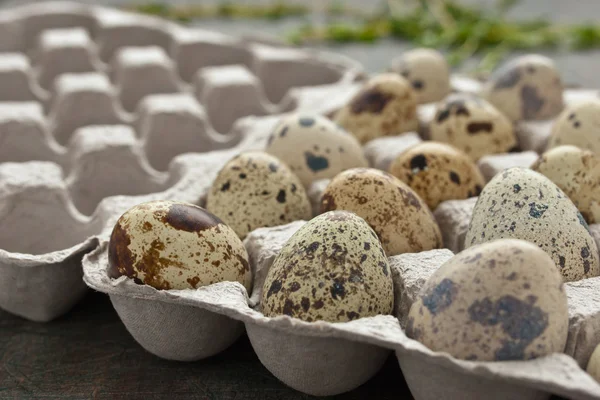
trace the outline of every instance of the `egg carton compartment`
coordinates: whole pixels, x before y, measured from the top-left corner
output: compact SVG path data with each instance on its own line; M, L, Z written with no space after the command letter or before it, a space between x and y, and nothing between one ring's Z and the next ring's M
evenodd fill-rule
M574 399L597 399L600 395L600 385L582 370L574 359L564 354L555 354L534 360L515 362L473 362L457 360L444 353L434 353L418 342L408 338L404 333L407 312L426 279L442 264L454 255L447 249L389 257L394 284L395 304L393 315L382 315L341 323L316 322L308 323L285 316L270 318L263 316L260 310L261 290L269 268L284 244L306 222L298 221L284 226L255 229L244 241L249 254L254 280L251 294L239 283L223 282L193 290L158 290L145 285L137 285L127 278L112 279L107 275L108 257L106 238L98 249L86 255L83 262L85 282L92 288L107 293L129 332L148 351L163 358L184 361L201 359L222 351L246 330L254 349L263 365L281 381L295 389L313 395L331 395L345 392L357 387L377 373L389 355L394 353L415 399L463 398L531 399L548 398L552 393ZM585 293L579 292L573 295L581 299ZM213 340L216 331L220 340ZM573 308L574 319L579 314Z
M36 100L43 103L47 113L58 115L66 113L65 108L74 115L95 119L84 124L107 124L127 120L126 115L135 112L140 101L148 94L188 92L196 95L201 102L211 100L206 107L210 118L215 117L214 125L219 132L226 133L237 118L247 115L260 115L287 111L295 107L297 100L292 92L299 87L325 85L354 80L361 72L361 66L341 56L312 51L270 46L260 41L234 37L194 28L185 28L161 19L107 8L64 2L49 2L41 5L31 4L0 12L0 31L3 38L0 44L0 85L5 89L0 96L1 101L23 101ZM62 74L84 74L95 73L109 78L108 84L95 77L95 83L57 83ZM54 134L63 145L74 130L68 125ZM115 109L126 113L102 112L102 103L112 102ZM90 92L100 92L86 104L79 103L82 97L93 97ZM218 100L230 105L219 109L213 106ZM63 97L68 98L80 108L70 108ZM69 88L86 94L62 93ZM211 71L203 71L205 67L212 67Z

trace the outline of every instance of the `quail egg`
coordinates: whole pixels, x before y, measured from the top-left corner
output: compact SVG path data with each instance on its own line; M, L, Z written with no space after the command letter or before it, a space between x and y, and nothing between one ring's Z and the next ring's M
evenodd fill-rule
M406 332L409 337L419 341L432 350L447 353L458 359L474 361L494 361L527 360L564 351L568 332L568 306L561 276L551 258L537 246L522 240L503 239L471 247L456 255L440 267L426 282L410 310Z
M391 71L398 73L408 80L411 84L415 92L416 97L419 104L429 103L441 100L450 93L450 69L443 55L437 50L425 48L418 48L406 52L392 61Z
M312 182L320 179L331 178L343 170L356 167L367 167L368 163L356 138L325 117L316 115L292 115L282 119L269 138L266 151L282 160L290 167L291 171L299 177L305 187L309 187Z
M410 83L405 79L397 74L391 73L384 73L370 79L365 85L350 101L347 105L337 112L334 119L338 124L351 133L363 144L377 137L395 135L411 131L416 131L418 127L418 121L416 111L416 97Z
M397 157L390 165L389 172L410 186L427 204L432 211L442 202L447 200L464 199L479 195L485 183L484 178L475 164L465 153L447 144L428 141L415 145Z
M564 192L546 177L528 168L515 167L505 170L494 177L484 188L477 201L465 239L465 245L468 247L501 238L512 238L526 240L536 244L550 255L566 281L573 281L596 276L600 273L598 250L584 218Z
M149 285L157 289L183 289L196 288L224 281L238 281L250 290L252 277L250 271L246 249L233 230L214 215L199 206L175 201L154 201L137 205L125 212L117 221L110 237L108 252L108 275L115 279L121 276L132 278L136 283Z
M337 175L328 185L322 195L321 212L336 210L347 210L355 213L366 221L376 232L388 256L406 253L412 253L439 248L443 245L440 230L431 212L424 201L406 184L390 174L374 169L357 168L348 170Z
M558 186L573 201L588 223L595 223L600 222L600 160L593 152L568 145L563 145L551 149L545 153L532 165L532 169L546 176Z
M349 211L331 211L314 218L304 225L290 238L276 258L267 274L262 293L262 312L266 316L286 315L309 322L321 320L333 322L343 322L365 317L391 313L394 300L391 273L386 256L375 233L364 220Z
M299 178L291 172L289 168L277 158L264 152L250 151L238 155L229 161L219 172L212 186L207 199L207 209L219 217L234 230L242 240L249 232L257 228L281 225L298 220L307 220L312 217L311 206L305 190Z
M586 102L581 102L567 108L560 114L553 124L550 138L548 148L552 148L561 145L572 145L600 154L600 101L590 101Z
M528 120L540 120L552 118L562 111L563 105L563 85L558 71L552 60L544 56L532 54L519 57L507 63L494 72L482 90L482 96L508 117L511 121Z
M452 94L438 104L434 119L429 123L429 134L431 140L450 144L464 152L475 161L485 155L507 152L517 146L517 139L511 122L493 106L484 100L474 95L468 94Z

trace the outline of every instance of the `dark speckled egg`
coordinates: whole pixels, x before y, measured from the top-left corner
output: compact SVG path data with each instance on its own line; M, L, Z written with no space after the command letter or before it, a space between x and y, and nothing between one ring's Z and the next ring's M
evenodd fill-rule
M282 119L277 125L269 138L266 152L275 156L284 161L288 165L292 172L298 176L305 187L309 187L312 182L320 179L331 178L340 172L350 168L359 167L367 167L368 163L356 138L327 118L319 115L302 115L293 114Z
M384 73L371 78L357 94L351 99L347 105L337 112L334 119L338 124L351 133L362 143L383 136L397 135L406 132L416 131L418 127L418 121L416 111L417 100L410 82L398 74L392 73Z
M455 358L473 361L494 361L527 360L564 351L568 332L568 306L561 276L550 257L538 247L522 240L503 239L471 247L456 255L440 267L426 282L410 309L406 332L409 337L419 341L432 350L451 354Z
M434 210L441 202L449 200L464 199L479 195L485 183L484 179L474 162L463 152L449 145L430 141L426 141L412 147L397 157L390 165L389 172L410 186L426 202L430 209Z
M299 179L288 167L277 158L264 152L254 151L248 151L240 154L230 160L219 172L212 186L207 199L207 209L219 217L237 233L242 240L250 231L258 228L281 225L298 220L308 220L312 215L312 209L304 187Z
M137 205L125 212L118 220L114 227L110 238L108 255L109 261L108 275L114 278L125 276L133 279L136 283L149 285L157 289L187 289L200 287L223 281L237 281L242 283L249 291L252 279L245 247L234 231L213 214L196 205L172 201L154 201Z
M482 93L485 98L513 121L526 120L541 120L555 117L563 108L563 84L559 73L553 61L545 56L531 54L516 58L503 65L494 72L484 87Z
M409 186L392 175L385 172L369 168L354 168L338 174L328 185L322 195L321 211L344 210L350 211L365 219L378 235L388 256L406 253L413 253L442 247L442 240L439 228L428 206Z
M562 145L573 145L583 149L588 150L600 155L600 99L596 100L582 101L568 107L558 116L554 122L548 145L549 149Z
M313 219L300 228L286 243L270 268L263 287L261 304L263 314L270 317L285 315L310 322L321 320L333 322L342 322L354 320L359 318L391 313L394 301L392 276L385 253L375 233L364 220L349 211L332 211L321 215Z
M599 275L600 270L598 250L596 244L582 215L574 204L562 190L546 177L530 169L517 167L508 169L496 175L484 188L475 206L471 222L465 238L465 246L468 247L501 238L512 238L525 240L536 244L550 255L566 281L574 281Z

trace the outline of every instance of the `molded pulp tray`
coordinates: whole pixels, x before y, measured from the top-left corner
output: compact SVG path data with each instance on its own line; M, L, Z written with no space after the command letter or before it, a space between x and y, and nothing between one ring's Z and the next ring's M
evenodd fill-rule
M353 389L374 375L393 351L416 399L544 399L553 393L574 399L600 399L600 385L582 370L600 336L600 277L566 284L569 299L570 329L566 353L523 362L467 362L434 352L405 336L403 329L407 313L425 279L460 248L475 199L442 203L435 212L448 249L390 257L396 297L394 315L365 318L346 323L308 323L287 317L267 318L260 313L260 291L270 265L287 239L305 222L255 230L245 240L254 276L254 289L250 295L239 283L224 282L194 290L159 291L124 278L110 280L106 274L108 237L117 218L132 205L155 199L175 199L203 205L210 185L221 166L240 151L264 148L269 134L281 116L291 111L329 115L344 104L360 88L361 67L340 56L295 49L178 26L161 20L102 8L65 3L47 3L0 12L0 116L0 275L0 307L32 320L47 321L68 311L86 291L81 276L89 287L107 293L127 329L144 348L162 358L185 361L197 360L216 354L231 345L245 329L261 362L278 378L295 389L314 395L338 394ZM484 157L479 165L487 180L507 166L530 165L544 147L551 122L528 122L518 125L521 152ZM425 131L374 140L364 147L372 167L385 169L394 157L427 135ZM479 83L455 76L452 83L456 91L477 91ZM565 103L598 96L597 92L582 90L565 91ZM327 181L316 181L309 191L313 205L317 203ZM418 107L423 127L432 116L433 104ZM600 228L592 225L595 237L600 239Z

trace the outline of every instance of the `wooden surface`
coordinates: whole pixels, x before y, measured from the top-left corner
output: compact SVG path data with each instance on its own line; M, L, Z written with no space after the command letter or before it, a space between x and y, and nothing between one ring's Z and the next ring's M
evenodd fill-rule
M47 399L51 398L70 399L220 399L231 400L310 399L314 397L297 392L280 383L259 361L245 335L229 349L219 355L204 361L189 363L165 361L146 352L131 337L119 319L107 296L99 293L91 293L67 315L53 322L44 324L30 322L0 310L0 399ZM382 370L366 384L351 392L330 398L344 400L373 399L412 399L403 379L395 357L391 356Z

